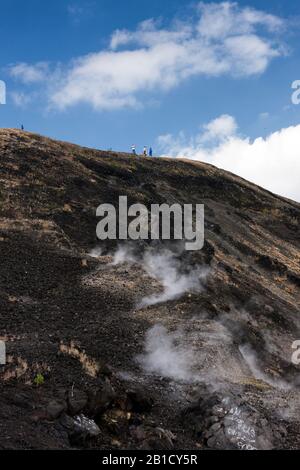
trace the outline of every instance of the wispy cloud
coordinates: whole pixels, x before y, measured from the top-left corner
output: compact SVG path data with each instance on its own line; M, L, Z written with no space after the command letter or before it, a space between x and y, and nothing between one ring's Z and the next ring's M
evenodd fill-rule
M67 12L70 18L73 22L75 24L79 24L83 19L90 18L92 14L93 8L95 2L83 2L77 3L79 2L75 3L70 3L67 7Z
M14 91L10 93L10 96L14 105L21 108L25 108L31 101L31 99L32 99L30 95L23 92Z
M218 40L221 38L225 39L231 36L250 34L255 33L257 27L261 25L271 32L283 30L284 25L284 21L279 17L248 7L240 8L236 2L225 1L220 3L210 3L200 2L198 8L201 14L201 18L198 25L198 28L201 34L205 37Z
M259 118L262 120L267 120L270 116L271 115L267 112L263 112L259 114Z
M47 62L40 62L35 64L19 63L9 66L8 70L10 75L17 80L25 84L32 84L40 82L47 80L49 71L49 66Z
M152 19L143 22L134 30L117 30L112 34L108 48L76 58L62 68L62 74L51 79L52 85L49 90L49 101L54 108L63 109L82 103L86 103L99 110L110 110L128 107L140 107L144 100L145 94L154 94L166 92L194 76L218 76L247 77L263 73L274 58L284 55L284 47L275 40L285 25L285 21L279 17L250 8L239 7L237 3L228 2L216 3L200 3L194 10L194 15L187 22L174 21L167 27ZM38 64L34 66L24 64L20 64L11 70L15 77L29 81L37 81L43 74ZM70 15L79 16L82 12L81 7L75 4L69 6Z

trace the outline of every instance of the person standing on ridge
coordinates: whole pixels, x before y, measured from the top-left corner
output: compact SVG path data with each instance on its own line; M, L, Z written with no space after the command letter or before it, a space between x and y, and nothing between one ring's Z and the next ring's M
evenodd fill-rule
M153 152L152 147L150 147L149 152L149 156L152 157L153 156Z
M145 146L144 145L143 154L145 156L149 155L148 154L147 151L147 147Z
M135 145L132 145L131 150L132 150L132 154L135 155L136 155L136 149Z

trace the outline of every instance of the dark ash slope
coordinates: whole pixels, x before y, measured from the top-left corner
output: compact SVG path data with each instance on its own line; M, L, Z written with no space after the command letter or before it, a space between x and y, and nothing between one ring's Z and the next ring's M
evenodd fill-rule
M300 205L270 193L238 177L209 165L181 160L143 158L120 153L97 151L14 130L0 130L0 337L6 340L9 364L0 367L0 448L68 448L72 446L107 448L238 448L250 433L234 440L226 422L234 405L242 412L244 423L255 428L255 446L261 448L278 447L299 448L299 368L291 363L292 342L300 338L299 318L300 284ZM137 311L136 301L160 288L138 265L111 266L109 252L115 246L108 246L104 256L94 260L87 253L97 244L95 207L104 202L118 203L118 195L127 195L130 203L204 203L206 212L206 242L202 252L182 253L182 264L210 266L211 270L204 292L186 294L178 299ZM205 384L194 381L186 383L145 373L134 358L143 351L146 332L155 324L162 324L170 331L181 330L183 346L192 350L199 359L198 370ZM91 438L74 431L71 416L82 413L94 419L100 428L99 436ZM45 380L39 387L34 382L39 373ZM219 405L224 408L219 417L216 410Z

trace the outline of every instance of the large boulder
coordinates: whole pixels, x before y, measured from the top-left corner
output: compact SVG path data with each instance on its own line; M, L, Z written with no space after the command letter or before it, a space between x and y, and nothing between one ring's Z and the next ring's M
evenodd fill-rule
M227 393L213 393L199 399L197 403L184 411L184 423L190 428L192 428L205 446L211 449L218 449L267 450L274 448L274 439L275 431L268 420L256 409L245 402L240 396Z

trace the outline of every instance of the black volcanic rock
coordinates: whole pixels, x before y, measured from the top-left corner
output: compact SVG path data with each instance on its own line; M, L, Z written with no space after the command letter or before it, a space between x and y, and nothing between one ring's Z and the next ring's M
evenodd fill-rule
M300 339L299 307L300 303L300 204L273 194L232 174L207 164L180 159L134 157L129 154L94 150L15 130L0 129L0 338L6 341L8 363L0 368L0 448L70 448L72 444L108 449L141 447L191 449L236 447L228 437L225 415L219 421L210 402L200 406L198 400L204 382L208 388L204 399L218 392L216 401L228 396L242 411L255 428L258 448L280 447L293 449L300 448L299 413L299 366L291 362L293 342ZM115 240L101 244L102 256L89 257L90 249L100 246L96 236L96 208L102 203L118 204L119 195L128 196L128 203L143 203L149 208L152 203L205 204L205 244L203 250L192 252L180 251L177 244L144 241L134 244L136 263L112 265L112 255L118 244ZM138 309L141 299L162 292L163 286L145 271L142 260L145 253L158 254L166 247L173 254L183 274L197 268L209 268L209 273L201 291L194 290L172 300ZM143 369L141 354L150 354L145 350L146 333L156 324L162 324L173 340L170 358L164 347L152 367ZM100 426L92 440L81 439L70 442L70 432L75 420L69 415L84 412ZM126 390L141 390L128 410ZM174 370L177 365L187 370L179 379ZM60 400L68 400L69 409L59 417L64 408ZM188 409L190 420L182 419L182 413ZM205 426L194 418L201 415L205 420ZM65 394L72 390L77 391L73 398ZM272 439L267 431L268 426L272 431ZM194 412L188 408L195 402ZM43 380L36 384L37 375Z

